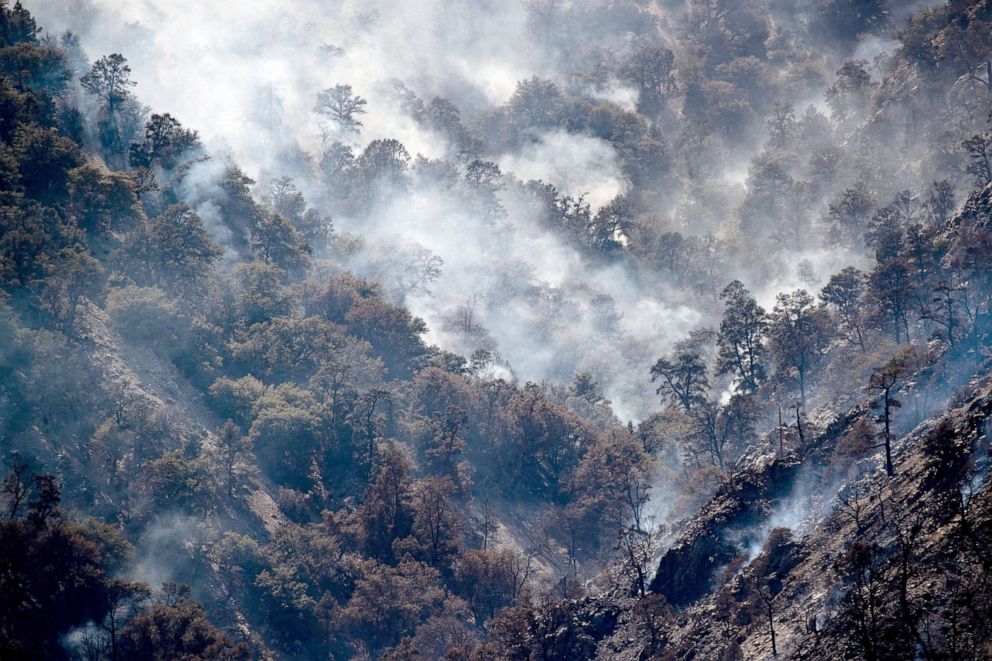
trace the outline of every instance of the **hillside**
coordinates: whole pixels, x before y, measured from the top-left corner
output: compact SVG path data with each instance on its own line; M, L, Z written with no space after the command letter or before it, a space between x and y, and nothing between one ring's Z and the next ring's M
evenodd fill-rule
M886 0L599 0L454 3L174 2L0 0L0 660L481 659L992 659L990 458L985 426L992 403L992 8L987 0L900 3Z
M845 467L845 443L858 432L858 422L870 418L874 402L871 398L838 415L802 448L779 457L772 437L768 452L741 459L735 472L712 499L673 531L659 551L622 559L607 580L611 588L594 590L586 598L561 601L513 624L528 633L522 639L530 653L552 658L681 659L756 659L778 657L801 659L989 658L988 637L989 547L992 524L989 447L986 425L992 406L992 387L984 360L976 368L977 376L936 407L936 412L903 433L893 449L893 476L887 476L883 458L878 455ZM959 231L988 223L992 215L992 185L974 193L942 239L960 242ZM905 397L929 378L920 372L906 376ZM946 369L947 354L928 360L923 371ZM649 579L639 592L636 577L640 571ZM520 649L507 636L495 644Z

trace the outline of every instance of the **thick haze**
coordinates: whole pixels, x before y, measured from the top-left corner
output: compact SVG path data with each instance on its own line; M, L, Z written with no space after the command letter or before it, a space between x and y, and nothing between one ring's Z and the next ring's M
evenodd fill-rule
M633 39L625 17L609 14L598 2L564 4L505 2L322 2L150 0L68 0L25 3L51 33L76 31L90 60L117 51L129 60L139 99L155 113L169 112L200 134L213 155L229 155L252 177L291 175L312 204L320 207L319 191L298 156L301 150L317 162L327 140L313 107L317 91L335 84L348 84L369 101L360 135L330 135L351 144L357 154L371 140L396 137L414 157L451 158L452 146L441 134L425 129L402 110L393 89L399 80L426 101L439 94L457 105L465 119L508 102L518 82L536 75L564 83L572 73L589 68L586 58L597 48L623 47ZM692 310L679 293L655 277L647 285L619 261L595 266L558 233L537 226L538 212L507 191L502 194L508 217L495 226L454 196L429 183L387 196L363 219L334 216L335 230L361 236L365 241L344 266L356 273L380 278L394 299L428 322L430 341L467 355L480 346L498 350L520 378L568 380L578 371L589 370L598 379L622 419L641 418L657 405L646 371L655 358L695 325L712 322L712 310ZM594 136L557 130L534 135L517 151L484 155L521 182L539 178L569 195L584 194L593 211L629 188L613 145ZM748 280L762 304L770 307L778 290L822 284L830 273L858 260L860 256L810 245ZM734 201L745 195L751 150L727 155L724 173L710 179ZM584 94L628 109L636 101L637 91L615 81ZM443 261L434 282L409 282L411 267L433 255ZM460 332L455 318L470 301L477 332ZM223 170L208 164L195 184L208 186ZM812 265L815 282L799 280L796 266L805 259ZM682 221L684 233L701 233L699 218L691 214ZM822 106L822 89L814 89L807 102ZM733 219L714 218L718 235ZM861 45L875 53L889 46L881 42ZM680 202L672 200L663 212L676 214ZM210 225L209 209L198 209Z
M132 67L138 98L155 112L168 112L198 131L213 154L229 153L249 174L297 174L279 158L294 144L319 157L321 146L320 118L312 111L317 90L345 82L369 101L360 136L335 136L351 142L357 150L376 138L397 138L413 156L442 157L449 149L443 136L423 129L399 108L390 83L399 79L425 99L442 94L466 112L507 102L518 81L534 76L561 77L556 57L540 44L523 3L399 2L244 2L72 0L26 3L50 32L76 31L89 58L120 51ZM536 228L533 210L511 208L504 230L497 235L454 198L419 189L407 195L394 196L359 224L335 216L335 227L382 245L366 247L350 268L360 274L381 276L388 288L390 266L396 253L423 247L444 260L440 278L425 291L396 293L430 328L430 340L468 354L479 344L445 331L446 319L470 298L478 300L476 314L501 353L521 378L569 380L575 372L589 368L599 378L622 418L639 417L650 409L653 396L645 375L651 360L699 319L696 313L639 291L620 266L596 276L581 255L551 232ZM554 130L518 151L496 159L504 172L522 180L541 179L572 195L584 194L594 210L628 188L611 144L593 137ZM596 328L590 304L598 294L612 297L622 318L619 329ZM618 84L597 94L629 107L637 93ZM513 296L503 289L511 273ZM296 182L307 193L306 181Z
M209 146L230 146L239 162L249 170L274 165L274 143L296 139L303 148L319 153L320 135L317 116L311 112L317 91L333 84L347 83L369 100L370 112L363 119L362 143L387 136L400 140L412 154L441 155L443 148L434 137L419 132L412 120L406 120L381 83L398 78L427 98L439 93L453 100L466 112L474 105L505 102L520 79L554 72L549 60L535 50L526 27L526 14L519 3L479 3L478 7L458 2L286 2L259 0L232 4L224 1L106 0L69 0L57 3L33 2L25 3L52 33L68 29L78 33L91 59L108 52L122 52L131 64L141 100L157 112L169 112L202 133ZM291 136L278 129L290 126L310 127L310 132Z
M0 99L6 99L0 142L0 461L11 469L0 485L0 532L16 542L0 553L18 608L0 616L0 647L38 658L201 658L205 650L150 652L157 644L205 644L225 658L513 658L546 654L548 640L566 657L831 658L856 650L859 577L868 567L880 607L879 634L916 644L932 632L968 629L960 607L992 579L978 549L992 545L986 415L992 392L992 237L992 25L986 0L932 7L932 0L26 0L0 2ZM973 632L977 646L992 640L992 608ZM182 626L194 636L153 636Z

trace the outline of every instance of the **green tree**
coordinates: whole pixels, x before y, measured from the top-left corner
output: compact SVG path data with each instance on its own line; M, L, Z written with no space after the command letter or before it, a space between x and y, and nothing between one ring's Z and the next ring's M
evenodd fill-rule
M237 320L249 326L275 317L288 315L293 301L288 291L283 287L284 271L275 265L259 262L239 263L235 274L237 287L235 295L235 310Z
M146 285L161 284L173 295L192 294L203 291L214 264L221 257L221 250L211 240L200 217L186 205L178 204L170 206L157 216L139 227L129 239L125 248L125 256L131 261L138 280Z
M129 89L137 84L131 78L131 70L125 58L121 54L115 53L103 57L95 62L89 72L80 79L80 83L84 90L96 98L101 105L101 127L103 144L116 156L122 157L125 149L130 127L126 126L125 111L134 111L132 107L136 103Z
M136 344L143 344L170 358L174 356L179 346L179 334L184 331L184 321L180 315L178 303L157 288L128 286L110 291L107 298L106 310L114 329L125 339Z
M251 448L251 439L243 433L242 429L229 419L218 430L216 434L216 460L219 465L225 491L229 498L233 497L236 487L250 465L253 458Z
M0 6L0 46L5 47L23 43L35 45L40 30L36 21L29 11L23 7L22 3L18 0L14 3L13 7L9 7L6 0Z
M393 444L385 444L380 453L373 478L366 489L361 502L354 515L358 540L365 555L387 562L394 561L393 541L408 536L412 528L412 517L410 485L412 467L406 458Z
M182 163L185 159L196 154L201 147L197 132L183 128L180 122L167 112L163 114L152 114L145 126L144 142L132 143L129 147L129 160L132 167L150 167L157 165L167 170L171 169Z
M88 251L78 245L60 251L46 279L42 299L43 307L50 312L67 335L72 336L76 335L79 307L86 298L96 298L101 294L102 272L100 263L90 255Z
M70 172L82 164L82 158L78 147L73 141L59 135L55 128L44 129L33 125L22 125L15 131L13 149L18 161L19 174L19 183L25 195L47 204L64 202L68 195Z
M250 254L252 230L261 223L265 212L253 199L250 187L256 182L248 177L235 165L231 165L227 169L220 185L222 193L216 201L221 220L230 233L233 246L243 256Z
M988 131L984 134L977 134L964 141L963 145L968 157L967 171L974 179L976 186L980 188L992 182L992 131Z
M831 277L820 293L820 297L824 304L835 312L840 322L840 328L847 336L848 342L857 344L864 353L866 351L865 338L865 330L864 297L867 287L867 278L864 273L853 267L847 267Z
M913 291L913 285L910 272L903 259L893 258L880 262L869 276L869 298L881 318L890 321L893 337L897 343L901 343L904 339L908 340L910 335L909 317Z
M910 361L912 357L912 352L899 352L887 364L873 372L869 380L868 389L879 394L874 407L879 410L878 421L883 425L882 436L882 443L878 447L884 448L886 473L891 477L895 472L892 456L892 416L895 409L901 407L901 402L894 397L894 391L898 383L909 371Z
M112 526L91 520L76 523L60 517L60 486L50 474L37 475L24 517L17 516L0 520L0 592L5 596L0 601L0 657L16 661L37 658L58 658L66 656L66 633L89 622L104 622L112 603L114 583L109 577L122 569L131 549L118 530Z
M113 231L131 230L145 218L138 195L137 183L129 173L112 172L88 164L69 171L69 208L81 229L85 230L90 237L113 241Z
M870 75L866 69L867 61L846 61L837 72L834 83L826 92L826 99L835 120L843 122L858 118L867 108L871 96L876 86L872 81Z
M142 489L151 499L150 513L175 510L191 512L201 512L205 510L205 502L209 495L210 475L206 462L201 459L187 459L180 450L164 453L161 457L145 463L142 472Z
M288 384L284 384L271 389L256 401L254 408L255 417L250 429L249 434L261 467L270 478L280 485L306 490L313 486L315 481L310 469L318 455L320 420L318 404L310 392Z
M422 338L427 329L425 321L411 315L407 309L394 306L376 297L364 297L358 299L345 315L348 331L372 344L373 353L381 358L393 377L402 377L409 374L417 368L426 355L427 348Z
M679 405L688 413L696 406L705 402L709 387L706 364L696 343L689 339L677 342L672 354L659 358L650 370L652 382L662 381L655 392L674 404Z
M308 265L312 247L303 240L287 218L277 213L264 213L252 229L251 234L253 249L265 264L274 264L289 271L302 271Z
M326 242L332 232L332 219L320 215L315 209L308 209L302 193L298 189L289 177L279 177L272 180L268 185L263 197L264 201L275 213L280 214L289 220L304 241L313 245L319 245Z
M735 280L726 287L720 295L725 302L725 308L717 339L719 349L717 367L717 375L733 374L735 378L735 386L741 392L747 393L756 391L765 378L765 353L764 340L768 326L767 315L740 281Z
M653 44L644 44L637 48L623 65L620 72L622 77L636 85L638 90L638 108L643 114L654 115L661 110L664 99L671 92L674 85L675 58L673 52L665 47Z
M452 497L456 489L454 482L448 477L427 476L415 483L412 490L410 504L413 516L412 532L416 542L416 556L421 556L424 561L432 566L447 569L457 550L457 539L460 532L461 522ZM397 543L399 551L409 546L401 540Z
M318 93L315 111L327 117L339 126L345 133L358 133L363 123L357 119L357 115L365 114L366 100L353 92L351 85L339 84Z
M252 410L256 402L265 394L266 386L251 374L237 379L232 379L225 377L217 379L209 388L210 401L215 410L222 416L234 421L243 429L248 429L253 418Z
M793 292L778 295L775 307L769 319L768 335L772 352L776 359L778 369L781 374L794 373L800 389L801 401L805 404L807 379L810 373L820 365L832 335L828 314L805 290L800 289Z
M529 129L548 129L557 125L560 119L564 100L564 96L556 84L548 80L544 80L535 76L530 79L519 82L508 103L507 112L511 129L515 131L523 131Z
M203 607L189 597L189 587L166 583L160 598L147 609L131 618L120 632L120 658L125 659L146 659L150 661L168 661L174 659L200 659L204 661L246 661L252 657L246 644L234 644L211 624Z
M876 200L867 187L862 181L853 187L846 189L836 201L830 203L827 218L830 228L831 236L845 245L854 246L860 242L860 238L867 228L869 220L875 208Z
M340 626L355 643L366 643L373 654L397 644L404 635L412 634L415 626L443 609L445 593L437 570L417 561L403 560L396 567L372 562L355 582L355 588L350 598L338 615Z

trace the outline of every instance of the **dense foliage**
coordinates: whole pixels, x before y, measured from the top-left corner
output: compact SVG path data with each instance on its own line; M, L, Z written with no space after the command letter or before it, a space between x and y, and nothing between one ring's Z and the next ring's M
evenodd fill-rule
M827 412L868 402L857 426L817 461L837 481L866 469L866 457L883 456L890 477L899 436L929 416L983 365L992 346L991 82L988 2L949 2L892 22L896 3L829 0L808 11L788 2L591 3L529 3L535 39L569 40L547 27L596 24L598 10L623 18L623 38L578 54L570 80L523 79L505 104L464 112L444 97L426 100L400 82L394 88L412 122L446 138L447 158L414 156L396 139L376 139L355 150L369 103L347 83L314 92L316 113L331 124L320 153L299 154L292 168L251 178L232 160L208 152L196 131L139 103L127 58L115 52L90 62L74 35L45 36L22 5L0 0L0 444L6 463L0 538L0 658L118 659L363 658L589 658L596 648L586 632L568 624L568 603L601 584L634 599L648 654L663 654L673 609L648 587L653 542L765 454L800 461L817 451ZM639 365L636 379L657 404L640 422L622 423L593 372L570 365L565 383L521 381L473 316L473 299L453 312L445 332L472 350L460 355L431 344L428 325L404 306L404 295L428 293L444 264L416 246L386 257L376 279L348 272L364 237L336 230L332 217L367 218L414 189L459 202L499 238L510 214L524 213L610 276L619 271L696 309L701 323L652 364ZM598 207L547 182L505 174L495 161L554 130L598 138L614 148L629 189ZM582 297L512 275L512 264L501 281L505 300L543 306L548 343L577 307L598 338L617 337L623 312L609 296ZM865 658L885 659L864 620L864 598L876 599L883 553L859 540L833 567L849 594L850 646ZM893 32L898 45L873 63L848 58L858 42ZM986 529L972 530L969 581L987 586ZM722 186L727 155L752 152L743 186ZM775 590L757 580L732 598L770 609ZM617 79L637 93L630 108L599 95ZM922 631L922 619L892 616L893 639ZM789 273L793 256L837 249L844 263L802 261ZM781 532L769 540L763 563L793 542ZM988 632L988 611L959 615ZM807 287L778 293L769 284L797 279ZM821 88L826 106L795 107ZM932 640L934 660L942 657L950 634Z

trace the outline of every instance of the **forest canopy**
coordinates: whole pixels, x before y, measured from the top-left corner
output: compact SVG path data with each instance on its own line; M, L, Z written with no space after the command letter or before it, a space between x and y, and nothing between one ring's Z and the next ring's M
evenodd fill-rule
M110 1L0 3L0 659L611 659L605 637L622 630L645 660L700 649L682 610L707 597L721 624L719 658L762 658L740 647L751 630L797 658L831 658L830 630L853 657L872 658L925 658L987 658L992 612L975 594L991 580L985 496L978 449L928 421L965 402L987 373L992 333L992 14L988 2L613 0L317 7L312 2L203 4L194 11L156 0L118 12ZM826 564L837 606L802 635L783 632L785 575L805 557L804 536L839 512L855 517L851 541ZM926 488L937 530L954 524L958 541L930 557L909 543L916 524L861 521L885 489L861 492L869 480L910 480L908 434L928 424ZM910 556L942 585L919 599ZM800 470L812 486L802 495L789 483Z

